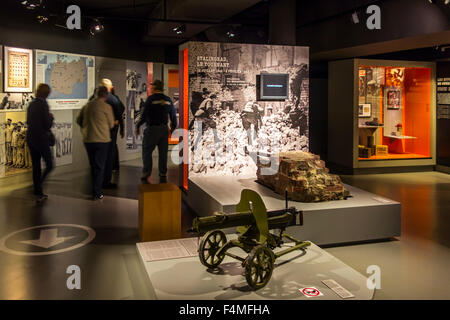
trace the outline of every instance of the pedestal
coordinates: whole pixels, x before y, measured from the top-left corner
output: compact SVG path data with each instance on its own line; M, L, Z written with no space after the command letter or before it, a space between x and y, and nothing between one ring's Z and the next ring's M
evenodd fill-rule
M176 239L181 237L181 190L174 184L167 183L165 184L143 184L139 186L139 236L141 241L150 241Z

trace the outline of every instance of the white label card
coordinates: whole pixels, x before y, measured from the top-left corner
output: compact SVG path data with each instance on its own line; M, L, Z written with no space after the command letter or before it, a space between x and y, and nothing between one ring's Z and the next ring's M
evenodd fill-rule
M334 280L330 279L326 280L322 280L323 283L338 295L343 299L354 298L355 296L350 292L344 288Z

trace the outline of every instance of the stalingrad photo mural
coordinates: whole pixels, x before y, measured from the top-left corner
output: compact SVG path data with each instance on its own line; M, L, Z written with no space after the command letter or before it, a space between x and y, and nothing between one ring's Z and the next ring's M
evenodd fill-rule
M189 117L190 153L189 176L256 176L258 155L271 156L283 151L308 151L309 147L308 117L309 113L309 52L308 47L279 46L224 43L205 43L191 42L189 46ZM269 100L260 98L260 84L261 74L288 74L287 99ZM281 88L282 84L274 84L272 86Z

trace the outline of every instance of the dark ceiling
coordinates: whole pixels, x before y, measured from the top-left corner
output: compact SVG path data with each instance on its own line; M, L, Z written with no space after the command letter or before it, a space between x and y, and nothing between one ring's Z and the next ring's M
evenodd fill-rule
M189 39L195 39L196 37L205 38L207 34L214 35L214 30L218 29L220 33L224 27L228 27L231 22L234 28L243 28L241 26L260 27L259 38L264 35L267 24L268 8L268 1L254 0L215 0L211 1L199 0L81 0L42 0L48 11L54 16L64 16L67 6L74 4L80 6L83 18L87 24L91 18L100 18L106 28L109 25L131 25L138 26L137 32L141 34L143 43L152 44L177 45ZM173 28L182 24L186 25L186 30L182 35L178 35L173 32ZM20 0L5 0L13 7L20 8ZM260 39L256 41L263 41L266 39Z
M112 39L111 33L119 39L127 38L138 45L151 46L162 46L166 48L173 48L188 40L225 42L268 43L269 24L272 2L278 2L283 0L107 0L42 0L52 15L49 26L45 29L36 22L34 18L36 14L29 10L25 10L20 3L24 0L2 0L3 14L7 11L10 17L20 15L21 19L28 21L37 28L44 30L55 29L55 25L64 26L67 6L75 4L80 6L83 19L83 32L87 35L92 18L99 18L105 26L105 35L100 35L98 39ZM295 25L291 27L297 30L297 34L303 28L340 17L350 19L352 12L360 12L370 4L381 4L399 0L296 0ZM178 35L173 32L173 28L184 24L186 28L185 33ZM449 12L450 5L444 5L444 0L435 0L438 7ZM226 34L231 30L237 35L230 39ZM64 29L56 31L64 33ZM276 22L278 17L270 23ZM281 23L283 17L279 17Z

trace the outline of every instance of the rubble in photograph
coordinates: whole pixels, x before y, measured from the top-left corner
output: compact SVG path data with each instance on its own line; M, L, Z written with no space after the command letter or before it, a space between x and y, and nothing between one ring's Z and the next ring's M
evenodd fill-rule
M244 129L243 122L240 114L232 110L221 110L213 119L217 124L216 126L218 141L215 141L213 129L209 128L200 136L201 130L196 136L196 130L190 130L192 144L191 149L190 158L190 171L192 176L200 175L207 176L227 176L231 175L236 176L240 175L244 176L255 175L257 168L256 163L256 159L252 160L251 155L252 151L259 153L270 154L277 153L281 151L308 150L308 139L305 135L299 136L299 128L292 128L292 124L288 114L281 112L267 116L262 116L262 125L251 144L247 141L252 138L250 132L256 133L253 124L248 131Z

